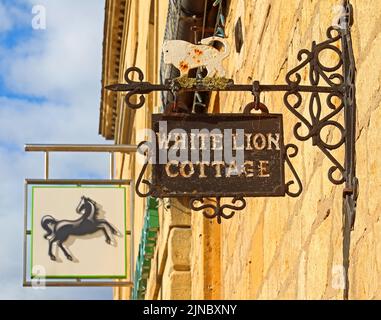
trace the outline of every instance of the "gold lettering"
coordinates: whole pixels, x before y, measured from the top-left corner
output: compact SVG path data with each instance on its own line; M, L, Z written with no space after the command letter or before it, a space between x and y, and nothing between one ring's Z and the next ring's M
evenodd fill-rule
M188 161L181 163L180 168L180 175L185 178L190 178L194 173L195 172L193 164L189 161ZM188 165L189 169L189 171L190 172L186 173L185 169Z
M266 145L266 139L264 135L260 133L258 134L256 134L253 138L254 142L254 146L256 150L261 150L265 149ZM260 139L261 140L261 144L257 141Z
M223 150L223 134L219 134L215 133L216 134L211 134L212 144L212 150Z
M251 139L252 135L251 133L249 134L245 134L246 138L246 150L253 150L253 149L251 145Z
M207 150L207 146L206 145L207 139L209 139L209 134L203 133L199 133L199 137L201 138L201 145L200 150Z
M280 134L278 133L274 134L271 133L267 134L268 140L268 150L272 150L272 142L274 145L276 150L280 150ZM274 135L275 137L275 138L273 137Z
M168 149L169 147L169 139L170 141L169 136L168 138L166 134L164 134L156 133L158 140L159 149Z
M215 167L216 174L215 175L216 178L222 177L221 172L221 166L222 166L226 163L223 161L213 161L211 165L214 167Z
M177 148L180 149L184 150L187 149L187 143L186 145L187 139L187 134L185 133L173 133L173 135L175 142L174 148L177 149Z
M209 166L211 164L208 162L197 162L197 166L198 164L200 168L200 173L199 178L207 178L207 176L205 174L205 166Z
M198 136L194 133L191 133L190 135L191 139L190 137L191 145L191 150L196 150L196 136Z
M173 160L169 162L168 162L165 167L166 172L168 177L169 177L173 178L178 176L180 174L177 172L175 173L171 171L171 166L175 166L178 167L179 163L179 161Z
M259 161L259 172L258 177L270 177L269 168L269 161L261 161L263 160Z
M254 177L254 161L245 161L244 164L244 173L246 177Z
M226 172L226 177L231 177L232 175L234 176L238 176L239 174L237 167L236 161L232 161L229 165L229 166Z
M244 148L244 144L242 144L239 146L237 146L237 135L235 134L232 135L233 139L233 143L232 150L243 150Z

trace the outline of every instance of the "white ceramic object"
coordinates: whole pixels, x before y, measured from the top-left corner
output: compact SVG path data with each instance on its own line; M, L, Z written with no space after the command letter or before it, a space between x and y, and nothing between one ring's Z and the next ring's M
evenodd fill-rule
M180 72L181 76L187 76L190 69L201 67L205 67L208 72L207 77L224 77L225 71L222 65L222 61L229 55L230 47L226 39L224 38L213 36L201 40L201 44L197 45L181 40L168 40L164 42L163 49L164 63L174 65ZM218 41L222 43L224 47L222 51L220 51L209 44L215 41Z

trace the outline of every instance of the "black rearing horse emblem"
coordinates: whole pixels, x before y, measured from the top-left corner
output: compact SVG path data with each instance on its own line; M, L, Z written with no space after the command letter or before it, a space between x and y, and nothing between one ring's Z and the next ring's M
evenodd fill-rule
M82 216L76 220L57 220L49 215L42 216L41 224L42 228L47 232L43 237L49 241L49 246L48 253L51 259L55 262L56 258L52 251L53 243L57 242L57 245L63 252L68 260L72 261L73 259L63 244L71 235L80 236L92 234L100 230L102 230L106 238L106 243L111 244L111 238L109 234L110 230L113 235L117 235L118 231L106 220L97 218L98 213L99 210L95 201L82 195L81 200L76 209L76 212Z

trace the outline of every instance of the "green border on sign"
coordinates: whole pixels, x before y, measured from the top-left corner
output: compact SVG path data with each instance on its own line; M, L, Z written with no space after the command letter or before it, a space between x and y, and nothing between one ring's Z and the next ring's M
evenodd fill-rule
M126 218L126 206L127 208L126 199L126 188L122 186L102 186L86 185L78 186L74 185L70 186L63 185L51 186L38 186L34 185L36 186L32 186L32 198L31 209L32 213L31 230L31 267L30 273L32 279L38 278L55 279L107 279L105 278L114 279L122 279L127 278L127 238L126 233L127 227ZM89 188L97 188L104 189L108 188L115 189L124 189L123 196L124 194L124 233L125 245L124 249L125 271L124 275L69 275L44 275L42 278L37 275L33 275L33 239L34 231L33 233L34 223L34 189L42 189L44 188Z

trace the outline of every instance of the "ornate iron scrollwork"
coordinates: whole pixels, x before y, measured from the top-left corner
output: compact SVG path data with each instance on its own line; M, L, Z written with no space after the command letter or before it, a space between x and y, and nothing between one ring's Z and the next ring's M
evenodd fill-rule
M145 156L145 158L143 166L137 180L135 189L137 194L141 197L147 197L153 195L154 191L154 190L153 186L149 180L145 179L144 178L144 174L145 174L151 158L152 158L152 147L150 142L146 141L142 141L137 147L137 151L141 154ZM148 191L145 193L141 192L140 189L141 184L146 184L144 185L148 186ZM142 150L144 146L145 150Z
M298 53L298 60L303 62L298 66L286 74L286 82L292 88L284 94L284 102L286 106L300 121L294 127L294 134L297 139L301 141L312 139L313 145L318 147L330 160L333 164L328 173L329 180L335 184L342 184L345 180L345 167L333 156L331 151L338 149L345 143L346 135L346 131L344 127L341 123L333 118L344 109L344 95L346 84L343 75L337 71L342 70L343 62L343 58L341 50L332 44L341 40L342 31L331 26L327 31L328 40L318 44L313 42L311 51L304 49ZM330 111L326 116L322 117L322 102L321 93L318 89L314 92L312 92L309 100L308 111L311 120L307 120L298 109L302 104L303 98L299 87L302 81L302 77L299 72L309 65L309 80L312 86L318 86L322 80L332 89L326 99L326 105ZM331 144L322 140L321 134L323 129L330 126L339 130L340 136L339 141ZM337 55L338 59L337 65L331 66L325 66L320 58L323 51L329 51ZM299 129L304 125L308 132L306 135L300 134ZM334 177L334 173L338 170L340 173L340 178ZM340 105L335 105L333 98L340 100ZM294 97L295 102L291 103L291 97ZM291 80L293 76L295 80Z
M144 94L150 93L154 91L169 91L173 90L172 86L166 85L156 85L149 82L143 81L144 77L142 70L137 67L131 67L126 70L124 78L127 83L125 84L112 84L105 87L108 91L109 90L116 92L127 92L125 99L126 106L132 109L137 109L141 108L144 104L146 100ZM135 81L132 79L132 75L135 71L138 75L138 80L140 81ZM132 101L133 96L140 94L138 103Z
M195 211L203 211L203 216L209 219L213 219L216 218L219 225L222 221L222 218L227 219L232 218L235 214L235 210L243 210L246 206L246 201L242 196L237 196L232 199L231 204L221 204L221 197L216 197L216 202L205 203L205 198L192 198L190 201L190 208ZM231 213L225 213L225 210L231 210ZM201 203L200 207L196 205L197 202ZM235 203L239 202L238 205Z
M131 102L131 98L137 93L142 93L142 90L147 83L148 82L143 82L144 76L143 72L138 68L136 67L131 67L126 70L125 75L125 80L128 84L132 85L134 84L138 84L141 86L135 86L135 88L131 91L127 93L125 97L125 101L128 107L135 109L141 108L144 104L145 103L145 99L144 95L140 95L139 98L139 102L135 103ZM133 80L131 76L135 71L138 75L139 82Z
M286 183L286 194L290 196L291 197L297 197L301 194L303 189L301 181L295 169L290 160L290 158L295 158L298 153L298 149L296 145L292 144L289 144L285 146L285 161L289 167L296 181L297 187L298 187L297 191L292 192L290 189L291 186L295 184L295 180L290 180L290 181ZM289 149L293 149L293 152L289 153Z

